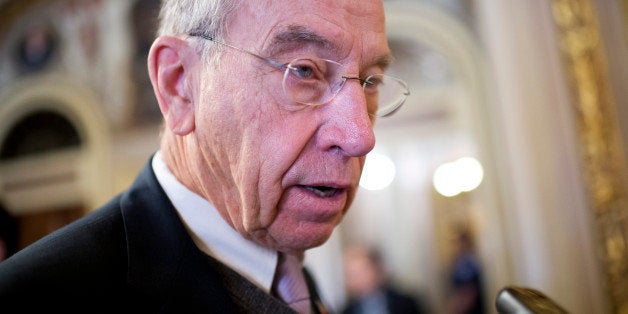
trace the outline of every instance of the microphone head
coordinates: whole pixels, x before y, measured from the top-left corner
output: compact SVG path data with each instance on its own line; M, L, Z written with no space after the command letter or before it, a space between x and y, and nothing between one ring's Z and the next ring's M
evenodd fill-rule
M570 313L540 291L531 288L515 286L506 286L497 295L495 306L499 314L524 314L535 313L561 314Z

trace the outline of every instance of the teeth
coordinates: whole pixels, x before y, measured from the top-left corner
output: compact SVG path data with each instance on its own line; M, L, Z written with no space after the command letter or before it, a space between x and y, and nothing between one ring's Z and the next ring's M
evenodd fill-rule
M336 189L328 187L322 186L305 186L306 189L312 192L321 197L331 197L335 195L337 191Z

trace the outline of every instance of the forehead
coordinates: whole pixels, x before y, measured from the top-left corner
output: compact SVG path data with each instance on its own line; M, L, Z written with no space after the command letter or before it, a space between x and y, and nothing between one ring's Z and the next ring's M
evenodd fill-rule
M275 0L273 1L245 1L242 8L238 11L229 27L230 38L237 37L249 46L270 56L287 50L310 49L318 49L326 51L337 58L347 58L353 55L358 55L363 58L373 55L388 55L388 48L385 36L383 6L380 0L337 0L333 1L323 0Z

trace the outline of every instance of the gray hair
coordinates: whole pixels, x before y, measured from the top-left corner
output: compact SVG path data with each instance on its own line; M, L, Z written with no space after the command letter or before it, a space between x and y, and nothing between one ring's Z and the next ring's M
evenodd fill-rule
M207 35L217 39L223 38L227 30L228 19L233 11L238 7L240 0L162 0L161 10L159 17L159 27L156 35L170 35L189 34L193 32ZM206 53L207 43L204 39L200 46L202 54Z

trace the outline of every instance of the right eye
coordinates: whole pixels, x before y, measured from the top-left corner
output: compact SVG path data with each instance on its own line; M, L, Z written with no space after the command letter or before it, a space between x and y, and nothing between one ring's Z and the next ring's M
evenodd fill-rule
M306 79L312 76L313 70L312 68L307 66L308 65L297 65L299 66L295 66L291 67L291 73L296 76L303 79Z
M312 60L306 59L300 59L294 61L288 66L291 74L300 79L304 80L313 79L317 80L321 79L322 70L321 66Z

